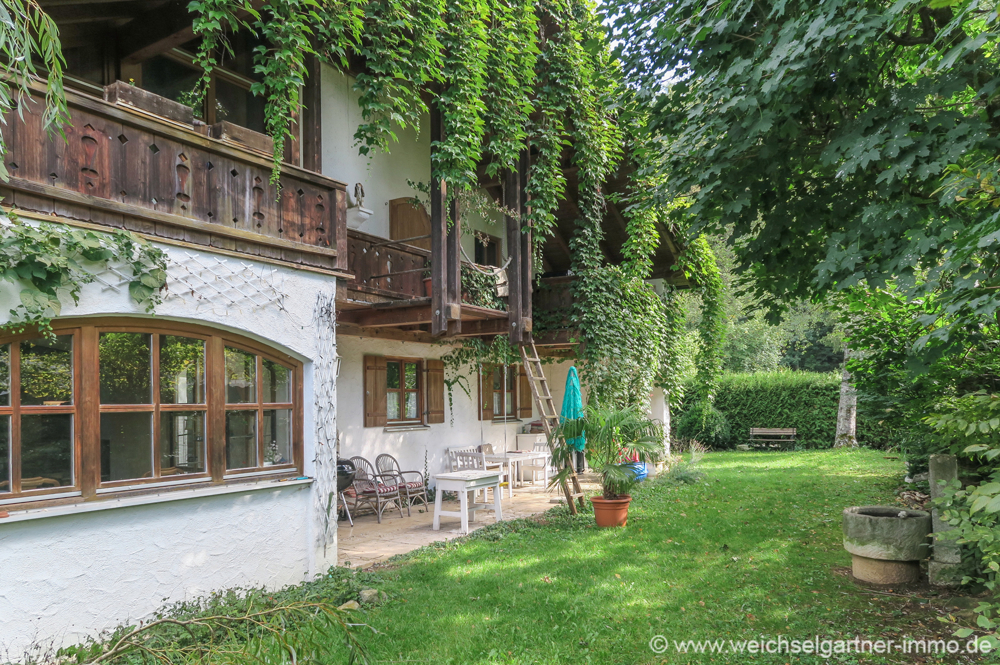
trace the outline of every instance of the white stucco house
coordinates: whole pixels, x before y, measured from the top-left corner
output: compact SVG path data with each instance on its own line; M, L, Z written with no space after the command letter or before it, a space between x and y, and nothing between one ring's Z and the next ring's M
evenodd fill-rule
M440 360L466 338L508 334L523 339L531 332L532 308L555 309L571 302L568 239L575 215L570 200L543 252L546 293L534 294L531 262L517 223L501 216L468 216L449 232L443 207L415 205L411 183L430 181L432 116L420 133L402 131L390 154L360 157L352 139L360 117L350 75L312 61L294 139L287 144L279 191L269 181L271 162L259 100L248 93L253 73L235 65L217 70L203 114L173 101L195 71L189 46L168 39L109 54L98 30L67 44L69 123L64 141L43 131L38 104L1 126L11 178L0 186L3 207L25 221L107 232L125 228L165 251L169 270L162 302L149 314L130 298L124 276L106 268L54 319L54 339L31 330L0 335L0 655L16 656L34 643L69 643L150 614L165 602L194 599L215 590L239 586L277 587L304 581L337 564L337 517L329 508L337 457L395 455L404 469L441 471L447 448L488 443L508 447L537 414L519 366L485 367L446 395L449 378ZM463 292L461 269L505 268L509 295L475 304ZM558 404L575 345L568 331L550 330L533 341L560 361L545 368ZM524 171L502 182L483 177L482 192L494 201L521 191ZM620 259L625 230L612 206L606 252ZM0 313L17 304L18 292L11 284L0 282ZM656 261L665 278L677 249L668 242ZM129 2L136 19L164 3ZM653 415L664 417L663 395L651 394Z

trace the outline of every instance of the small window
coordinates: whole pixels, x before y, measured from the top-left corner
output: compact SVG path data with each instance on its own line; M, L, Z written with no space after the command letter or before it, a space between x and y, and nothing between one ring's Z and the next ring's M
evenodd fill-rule
M493 369L493 384L494 418L507 417L516 417L516 394L517 366L501 366Z
M475 242L475 253L474 257L475 263L481 265L498 267L501 265L499 260L500 256L500 242L499 238L477 232L474 234Z
M398 360L388 359L386 363L386 391L387 395L386 412L386 420L390 423L421 423L420 405L421 401L420 362L415 360Z
M530 418L532 414L532 402L531 389L522 367L516 364L506 365L481 365L479 387L479 404L477 408L477 415L480 420L508 420L522 418Z
M241 31L230 40L234 55L224 53L218 67L213 70L202 106L194 109L195 116L210 125L222 121L227 121L260 133L265 133L265 98L251 93L251 87L259 76L253 69L253 49L262 42L247 31ZM194 55L200 46L197 39L141 62L139 86L144 89L177 102L188 104L190 96L201 77L201 70L195 63Z

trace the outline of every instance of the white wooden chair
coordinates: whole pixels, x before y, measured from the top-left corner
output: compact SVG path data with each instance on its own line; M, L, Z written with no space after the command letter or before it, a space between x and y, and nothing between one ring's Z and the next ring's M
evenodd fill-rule
M465 447L456 447L447 449L448 470L453 472L458 470L455 454L459 452L476 452L476 446L467 446Z
M486 453L482 452L468 451L456 451L453 452L456 464L455 471L476 470L497 470L501 477L501 487L504 482L511 483L511 478L507 465L500 463L488 463L485 458ZM483 493L483 500L485 503L486 497L486 491L484 488Z

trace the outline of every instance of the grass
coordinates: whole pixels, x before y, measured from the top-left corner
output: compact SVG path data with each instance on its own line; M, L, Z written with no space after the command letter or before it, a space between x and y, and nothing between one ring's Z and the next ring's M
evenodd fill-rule
M818 657L814 656L684 655L672 651L655 656L648 645L656 634L673 640L750 639L766 636L888 639L946 637L951 630L936 620L931 600L880 594L857 587L844 573L851 561L841 544L841 510L848 505L891 503L903 473L902 463L881 451L841 450L786 453L710 453L700 465L706 476L697 484L674 486L650 481L635 496L626 529L597 530L590 516L576 519L550 512L544 519L501 523L461 541L421 549L398 558L378 576L391 601L367 612L365 620L380 633L366 639L374 662L487 663L648 663L717 662L721 663L920 662L914 655ZM952 655L939 662L957 662Z
M388 593L389 601L350 615L378 632L356 628L374 663L494 664L811 663L888 663L973 662L957 656L875 655L774 655L678 653L674 648L656 655L648 644L657 634L672 640L804 639L817 635L824 639L948 639L954 628L936 620L954 609L930 590L878 590L859 587L847 576L850 559L841 544L841 511L849 505L893 504L904 466L896 457L880 451L846 450L778 453L709 453L698 467L705 474L677 473L644 483L634 496L627 528L597 529L590 514L572 518L564 507L534 518L501 522L449 543L438 543L392 559L386 567L366 573L337 568L316 581L276 593L256 592L248 596L220 597L206 611L217 614L224 605L239 610L261 603L314 602L336 605L369 586ZM341 638L321 633L319 621L289 624L288 641L297 645L298 662L343 663L348 659ZM257 662L288 662L282 649L263 638L249 648ZM240 656L216 662L251 662Z

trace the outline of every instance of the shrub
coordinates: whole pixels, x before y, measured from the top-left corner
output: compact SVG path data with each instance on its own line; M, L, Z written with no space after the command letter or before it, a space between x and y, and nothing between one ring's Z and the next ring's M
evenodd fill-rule
M728 423L728 434L717 429L714 441L690 432L703 418L701 406L681 404L676 433L683 438L695 438L714 447L731 447L749 441L749 428L756 427L797 428L796 445L803 448L832 448L836 431L841 379L839 373L783 372L726 373L720 379L714 405ZM886 423L864 408L859 408L857 423L857 437L860 444L872 447L887 447L892 431Z
M679 421L677 427L677 436L682 439L692 439L714 448L720 448L731 446L731 429L727 417L717 408L706 400L701 400L685 411Z

